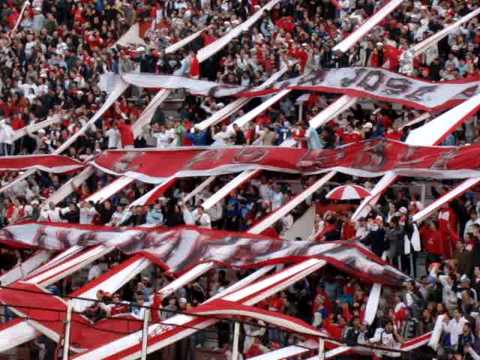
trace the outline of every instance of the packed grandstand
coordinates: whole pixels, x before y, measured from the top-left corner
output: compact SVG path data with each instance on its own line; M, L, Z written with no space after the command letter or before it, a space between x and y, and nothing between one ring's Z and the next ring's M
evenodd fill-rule
M480 108L480 3L476 0L162 0L0 0L0 343L0 359L137 359L192 360L437 359L480 360L480 154L480 128L477 113Z

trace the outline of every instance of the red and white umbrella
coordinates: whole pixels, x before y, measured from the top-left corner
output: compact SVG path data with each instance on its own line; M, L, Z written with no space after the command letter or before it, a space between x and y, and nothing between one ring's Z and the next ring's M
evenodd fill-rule
M365 198L371 195L369 191L363 187L356 185L343 185L335 188L329 192L326 196L327 199L336 200L356 200Z

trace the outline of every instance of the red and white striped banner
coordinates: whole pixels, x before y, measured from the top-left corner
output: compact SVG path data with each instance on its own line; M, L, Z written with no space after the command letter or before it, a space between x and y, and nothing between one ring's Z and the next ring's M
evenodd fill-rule
M174 177L209 176L226 174L250 170L267 170L308 175L332 171L336 171L355 176L368 177L378 177L390 171L398 175L440 178L466 178L480 175L478 153L480 145L457 147L430 147L410 146L397 141L382 139L374 139L350 144L333 149L310 150L295 148L273 147L255 147L203 148L199 147L164 150L107 151L99 156L93 161L93 165L103 171L113 175L126 176L150 183L159 183Z
M79 169L85 166L84 164L65 156L55 155L19 155L17 156L8 156L0 157L0 171L18 171L34 169L52 173L63 173Z
M286 263L313 257L324 259L332 265L365 281L393 285L400 285L407 277L387 264L367 249L359 244L341 241L316 244L306 241L291 241L246 233L229 232L186 226L171 228L156 227L152 228L117 228L94 226L46 223L27 223L8 226L0 231L0 241L9 244L36 247L52 250L62 250L77 246L88 247L88 253L73 254L65 261L58 264L51 270L47 268L30 278L29 282L44 284L51 283L51 279L55 279L64 272L78 266L95 256L103 256L105 251L110 251L115 248L129 254L140 253L164 269L180 275L197 264L206 263L215 263L236 268L255 267Z
M122 75L122 79L127 83L138 87L174 90L179 89L185 89L191 93L197 95L218 97L233 96L245 97L260 96L289 89L294 90L312 91L342 94L362 98L369 98L388 102L428 111L445 109L457 105L473 95L478 94L480 81L476 79L448 81L437 83L409 77L380 68L353 67L351 68L325 69L271 84L270 88L260 89L248 88L240 86L224 84L178 76L166 75L156 75L140 73L128 73Z

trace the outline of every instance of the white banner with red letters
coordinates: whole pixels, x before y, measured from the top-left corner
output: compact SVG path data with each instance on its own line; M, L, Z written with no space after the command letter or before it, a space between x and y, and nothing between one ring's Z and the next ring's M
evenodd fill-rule
M156 75L141 73L131 73L123 74L122 78L126 83L143 88L187 89L191 94L216 97L235 96L242 97L261 96L287 88L297 90L344 94L356 97L369 98L398 104L427 111L439 110L451 107L458 104L479 91L480 80L476 79L436 83L420 79L416 79L380 68L356 67L348 68L325 69L274 83L269 89L259 90L231 84L219 83L203 80L197 80L185 77L165 75Z

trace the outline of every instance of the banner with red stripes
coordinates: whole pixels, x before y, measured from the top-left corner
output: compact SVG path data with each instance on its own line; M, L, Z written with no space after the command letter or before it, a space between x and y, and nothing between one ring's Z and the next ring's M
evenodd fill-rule
M380 176L390 171L402 176L416 176L438 178L465 178L480 175L479 167L480 159L477 154L480 150L480 145L456 147L431 147L411 146L401 142L384 139L372 139L330 149L311 150L296 148L272 147L247 147L207 148L199 147L182 149L130 151L126 150L105 152L93 161L93 165L109 174L132 177L144 182L159 183L168 178L175 177L207 176L227 174L250 170L267 170L308 175L333 171L341 172L352 176L371 177Z
M79 169L84 167L84 164L78 161L65 156L57 155L21 155L17 156L8 156L0 157L0 171L17 171L35 169L52 173L63 173Z
M147 88L159 88L171 90L184 89L195 95L219 97L233 96L242 97L257 97L287 89L342 94L357 97L374 99L402 105L427 111L439 110L452 107L479 92L478 87L480 83L477 78L458 81L446 81L439 83L435 83L421 79L416 79L380 68L357 67L318 70L308 74L274 83L269 89L257 90L241 86L226 84L171 75L155 75L143 73L129 73L122 75L122 79L127 83L135 86Z
M309 241L292 241L247 233L221 231L189 226L183 226L172 228L157 227L149 228L116 228L99 226L46 223L26 223L8 226L0 231L0 242L17 245L54 250L63 250L76 245L87 247L102 245L106 248L116 248L127 254L141 253L161 267L178 275L201 263L214 262L222 266L238 268L247 268L301 261L310 258L319 258L345 272L370 283L379 283L397 286L407 279L405 275L389 265L363 246L354 242L340 241L324 243L317 243Z

